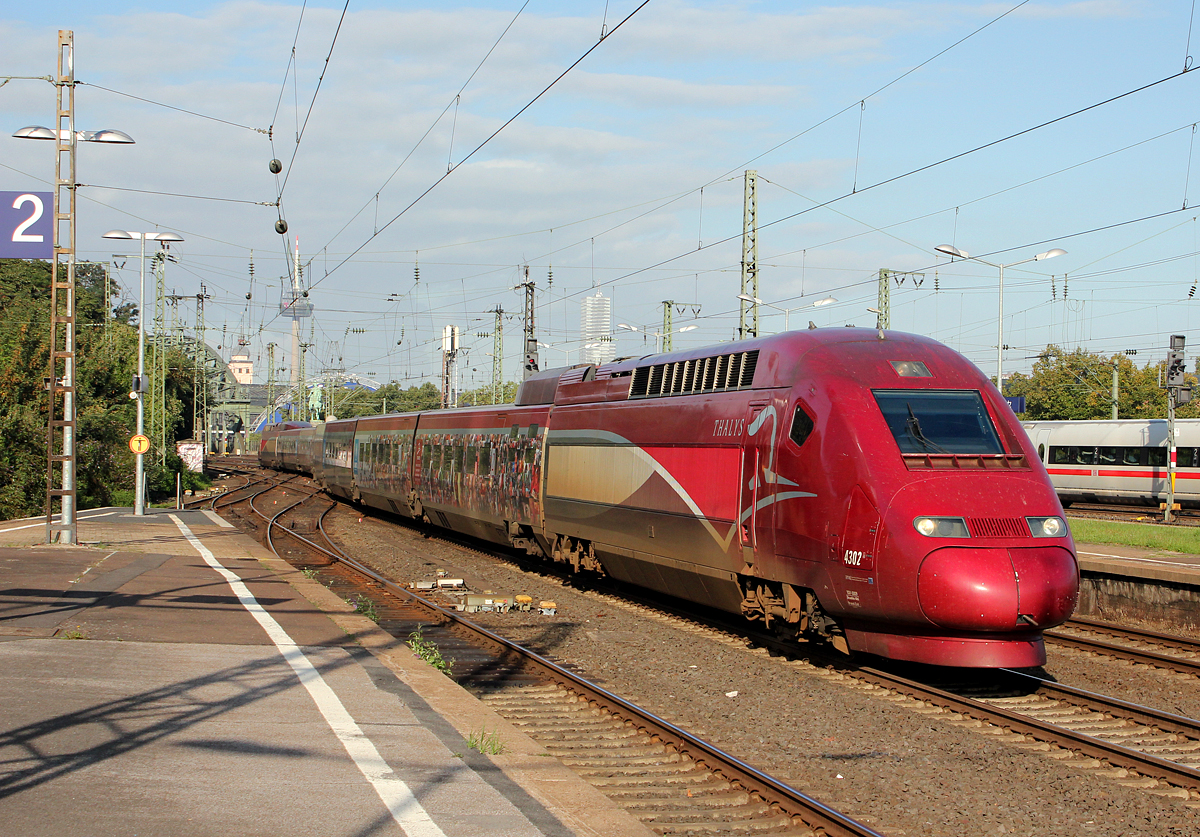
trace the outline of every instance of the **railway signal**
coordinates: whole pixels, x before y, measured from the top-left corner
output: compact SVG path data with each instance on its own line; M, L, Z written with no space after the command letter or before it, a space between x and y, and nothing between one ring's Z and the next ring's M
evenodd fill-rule
M1164 523L1173 523L1175 507L1174 497L1176 460L1177 453L1174 428L1176 406L1191 401L1191 388L1186 386L1186 363L1184 350L1186 338L1184 335L1171 335L1166 365L1167 410L1168 414L1167 445L1168 449L1167 466L1167 499L1164 505Z

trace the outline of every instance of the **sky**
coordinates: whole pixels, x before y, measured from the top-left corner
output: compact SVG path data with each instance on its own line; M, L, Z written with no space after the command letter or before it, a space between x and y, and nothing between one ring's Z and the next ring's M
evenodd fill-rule
M206 341L225 356L241 349L265 381L268 343L277 343L277 378L288 377L291 321L278 314L298 237L303 282L317 313L304 324L308 372L342 368L376 382L437 383L442 327L460 327L462 388L490 383L495 310L504 309L504 379L520 378L523 281L535 282L535 319L543 369L580 358L580 299L598 291L612 298L617 355L652 354L671 300L675 349L723 343L738 334L745 170L757 171L760 330L876 325L880 269L899 272L890 287L891 329L933 336L995 375L998 325L1003 324L1004 373L1028 372L1048 344L1102 353L1135 352L1138 366L1164 358L1170 334L1188 335L1190 358L1200 352L1198 281L1200 277L1200 150L1194 146L1200 73L1184 72L1200 49L1191 2L805 3L650 0L439 2L72 2L7 4L0 17L0 147L0 191L52 191L54 145L10 137L22 125L53 125L56 89L40 77L55 73L58 29L74 31L77 130L116 128L136 139L131 147L81 143L77 157L79 258L112 263L125 300L138 301L138 249L101 238L108 229L178 232L166 278L168 293L205 294ZM947 243L981 260L952 260L933 249ZM179 318L194 324L195 303L183 301ZM1003 321L999 319L999 264L1004 264ZM1026 262L1054 247L1066 255Z

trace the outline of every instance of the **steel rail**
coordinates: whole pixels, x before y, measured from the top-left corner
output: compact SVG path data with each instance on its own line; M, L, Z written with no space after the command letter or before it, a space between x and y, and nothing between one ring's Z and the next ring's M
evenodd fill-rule
M1165 759L1108 742L1024 715L873 668L859 668L855 674L893 690L996 725L1006 729L1028 735L1040 741L1053 744L1186 788L1200 788L1200 771ZM1101 698L1115 708L1121 703L1110 698ZM1145 714L1154 712L1144 707L1134 707ZM1169 716L1178 720L1191 721L1180 716Z
M1152 725L1161 730L1180 734L1200 741L1200 720L1162 711L1052 681L1019 671L1003 669L1007 676L1037 684L1037 691L1042 694L1052 695L1057 699L1070 704L1093 709L1100 705L1107 711L1119 712L1121 717L1141 723Z
M263 477L256 479L249 472L235 474L239 477L246 480L245 484L233 489L226 489L220 493L207 497L189 500L183 503L183 508L196 507L202 506L207 503L211 510L216 510L216 501L233 493L239 492L244 490L252 484L256 482L264 481L267 478Z
M553 681L587 697L589 701L628 720L662 743L667 743L706 768L761 799L775 803L784 812L830 835L872 835L876 832L754 768L631 703L539 656L409 591L337 550L333 552L272 520L288 534L373 581L397 597L419 603L432 612L534 665ZM859 667L853 674L893 690L1039 740L1185 788L1200 789L1200 771L1172 761L1115 744L1015 712L876 669ZM1039 690L1053 693L1066 702L1095 709L1097 704L1130 720L1150 724L1165 731L1197 738L1198 721L1043 681L1018 672L1010 673L1038 682ZM329 507L317 523L322 536L334 546L323 525ZM812 821L828 818L828 824Z
M445 620L515 656L550 680L586 697L593 704L627 720L659 742L671 746L700 765L806 825L830 837L885 837L881 833L828 806L649 712L543 657L416 594L341 552L325 530L324 519L333 506L323 512L318 520L318 530L333 549L328 549L278 523L278 517L310 498L304 498L270 519L268 525L268 544L272 527L277 527L310 547L370 579L401 600L418 604Z
M1073 636L1055 631L1044 631L1042 635L1058 644L1082 650L1091 651L1178 672L1200 676L1200 662L1099 640Z
M1162 633L1095 620L1082 617L1073 617L1066 626L1078 626L1080 629L1102 631L1115 635L1153 642L1181 650L1200 653L1200 640Z
M873 668L857 667L849 676L860 676L894 690L1047 742L1184 787L1200 789L1200 771L1156 756L1114 744L1015 712ZM1019 672L1010 672L1039 682L1042 691L1051 691L1073 704L1097 704L1128 719L1153 725L1161 729L1194 738L1200 736L1200 722L1194 720L1032 677ZM799 649L773 637L691 612L679 611L661 602L646 601L642 604L715 629L734 633L786 654L794 654ZM327 555L345 563L388 589L395 589L442 613L446 618L487 636L490 632L409 592L352 559L321 549ZM688 753L699 762L703 760L704 752ZM565 682L574 682L575 676L564 670ZM639 602L639 598L623 591L622 596ZM497 636L496 641L507 646L507 640ZM598 702L603 705L604 690L593 687L603 694ZM322 535L332 542L322 528ZM721 771L706 763L715 772Z

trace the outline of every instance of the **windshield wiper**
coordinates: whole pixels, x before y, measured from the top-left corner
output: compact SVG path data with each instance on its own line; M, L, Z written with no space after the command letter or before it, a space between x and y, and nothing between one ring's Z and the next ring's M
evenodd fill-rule
M908 435L928 451L939 453L950 453L950 451L928 439L923 433L919 422L912 409L910 404L906 402L906 405L909 417L906 421L905 430Z

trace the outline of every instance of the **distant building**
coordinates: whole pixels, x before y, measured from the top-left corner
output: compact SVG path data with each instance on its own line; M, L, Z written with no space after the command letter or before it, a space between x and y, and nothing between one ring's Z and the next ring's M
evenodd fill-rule
M615 356L615 346L612 336L611 300L598 291L594 296L585 297L581 304L581 343L582 347L581 362L599 364L611 361Z
M253 383L253 362L248 355L243 355L240 354L231 356L228 364L229 368L237 383L242 384L249 384Z

